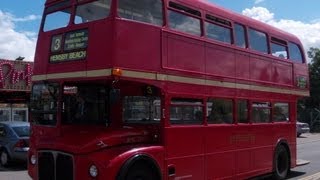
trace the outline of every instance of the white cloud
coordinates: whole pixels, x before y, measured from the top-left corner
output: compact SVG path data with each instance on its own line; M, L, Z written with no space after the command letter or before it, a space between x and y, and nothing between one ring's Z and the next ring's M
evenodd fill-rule
M264 0L255 0L254 4L258 4L262 2L264 2Z
M28 16L20 18L13 18L12 20L16 22L20 22L31 21L36 20L41 18L41 16L33 15L28 15Z
M21 18L17 18L11 14L9 13L4 12L0 10L0 59L14 59L20 56L26 57L25 58L25 60L29 61L33 61L34 59L34 54L36 43L36 33L30 32L19 32L17 31L14 23L17 22L30 21L35 20L39 18L39 16L32 15Z
M304 46L306 52L308 51L310 47L316 47L320 48L320 20L314 20L309 23L287 19L276 19L273 13L271 13L268 9L261 7L252 7L254 8L242 10L242 14L243 14L276 27L285 31L291 33L295 35L300 39Z

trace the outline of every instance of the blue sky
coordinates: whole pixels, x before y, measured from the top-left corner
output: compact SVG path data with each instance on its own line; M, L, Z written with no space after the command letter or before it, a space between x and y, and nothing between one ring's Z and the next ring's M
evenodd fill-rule
M320 0L310 0L306 1L296 0L202 0L212 2L227 9L229 9L272 25L290 32L298 36L303 43L306 50L310 47L320 47L320 11L318 10L320 6ZM36 41L41 17L43 10L45 0L0 0L0 59L13 59L19 56L25 56L27 60L33 60Z

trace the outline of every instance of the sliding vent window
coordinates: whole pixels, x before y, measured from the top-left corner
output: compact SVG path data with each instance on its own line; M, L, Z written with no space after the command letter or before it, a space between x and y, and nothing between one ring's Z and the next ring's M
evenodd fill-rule
M102 19L106 18L109 14L110 12L111 0L98 0L96 1L95 1L79 5L78 5L76 9L75 22L77 24L93 21ZM82 0L77 0L80 1Z
M140 0L136 1L128 0L119 0L118 3L118 12L119 16L123 18L151 24L159 26L163 26L163 5L161 0Z
M200 36L201 34L200 19L195 18L184 14L169 10L168 12L169 18L169 27L172 29L190 34Z
M223 42L229 44L231 44L231 24L229 21L216 17L210 15L206 15L206 19L210 21L205 23L205 27L207 35L208 38L213 39L217 41Z
M171 103L170 112L170 123L173 124L202 124L203 118L203 104L201 100L193 99L186 99L174 98L176 99L172 99Z
M287 49L286 42L282 40L277 39L272 37L271 40L271 52L273 56L278 57L283 59L287 59L288 58L288 54Z
M251 49L267 54L268 54L268 52L267 37L265 33L251 29L249 29L249 44Z

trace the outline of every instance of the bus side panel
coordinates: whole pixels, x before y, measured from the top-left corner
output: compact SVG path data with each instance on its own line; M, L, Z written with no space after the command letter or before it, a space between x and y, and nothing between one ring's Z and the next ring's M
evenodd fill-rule
M236 147L233 143L232 139L232 135L234 131L237 127L233 125L229 125L211 124L206 129L206 133L205 137L206 141L206 165L207 179L219 179L230 178L234 177L236 170L236 160L235 162L236 156Z
M249 80L250 78L250 63L248 59L249 59L249 55L245 53L241 53L240 51L236 51L235 60L236 58L236 77L242 80Z
M204 135L203 126L199 125L200 126L191 126L193 125L183 126L178 125L174 127L170 127L165 129L166 143L166 153L167 163L166 161L167 167L175 168L175 178L180 179L192 179L203 180L204 178Z
M164 37L168 37L167 46L167 63L163 64L164 68L168 68L174 70L179 70L192 72L203 73L205 72L205 58L204 45L201 41L194 39L185 37L178 35L173 35L168 33L164 33Z
M256 81L263 82L270 82L272 74L271 76L272 69L269 67L272 67L272 62L269 60L267 60L258 56L253 55L251 56L250 57L250 75L251 79Z
M220 77L233 78L235 77L236 67L234 52L231 48L229 48L217 45L211 44L208 43L206 49L206 73L212 75L214 75Z
M119 20L116 24L116 38L115 45L116 43L115 54L116 56L114 61L116 67L123 67L134 70L144 70L159 71L161 56L161 46L160 42L161 34L161 29L158 27L135 22L127 20Z

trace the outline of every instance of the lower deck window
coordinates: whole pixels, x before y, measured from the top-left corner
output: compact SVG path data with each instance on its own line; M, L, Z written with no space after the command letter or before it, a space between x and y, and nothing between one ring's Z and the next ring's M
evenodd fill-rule
M251 115L253 124L254 123L266 123L270 122L271 110L270 103L268 102L253 102L252 105L252 113Z
M273 108L273 121L276 122L285 122L289 120L289 104L287 103L274 103Z
M161 117L160 98L158 97L138 96L125 96L123 100L123 118L124 122L131 123L150 123L159 122Z
M214 99L209 99L207 103L208 121L208 123L215 124L229 124L233 123L233 103L231 99L222 99L216 98Z
M202 124L203 116L203 105L202 101L198 100L190 99L172 99L171 103L170 112L170 123L173 124Z

